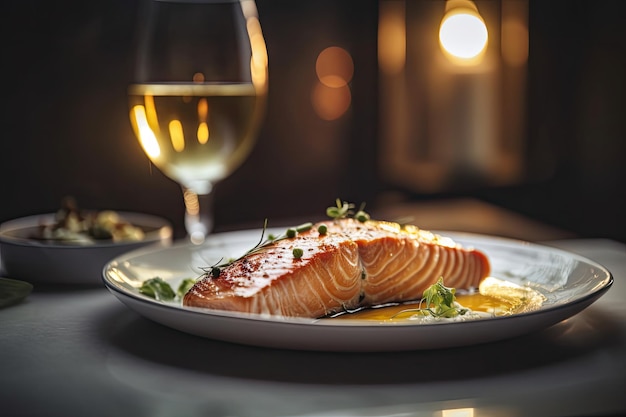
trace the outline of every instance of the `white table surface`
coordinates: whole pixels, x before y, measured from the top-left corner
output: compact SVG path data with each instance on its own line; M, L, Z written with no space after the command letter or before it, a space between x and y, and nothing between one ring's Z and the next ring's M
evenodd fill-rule
M612 288L595 303L576 316L540 332L515 339L478 346L440 350L393 353L324 353L267 349L225 343L188 335L149 321L124 306L104 286L94 288L38 287L23 303L0 310L0 416L232 416L390 416L555 416L624 415L626 409L626 244L604 239L551 240L548 244L578 253L606 266L616 279ZM465 413L441 412L463 408Z

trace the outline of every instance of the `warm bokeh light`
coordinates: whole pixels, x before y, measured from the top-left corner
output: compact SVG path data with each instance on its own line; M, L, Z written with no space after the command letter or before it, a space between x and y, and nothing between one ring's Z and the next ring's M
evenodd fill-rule
M183 196L187 213L194 216L199 214L199 205L198 196L193 192L187 189L184 189Z
M198 195L189 189L185 188L183 190L183 197L185 205L186 214L192 218L194 218L194 224L193 228L189 230L189 238L192 244L198 245L204 242L207 231L206 226L198 222L200 218L200 201Z
M192 77L193 82L199 83L203 83L205 80L204 74L199 72L198 73L194 73Z
M199 143L201 144L205 144L208 142L209 138L209 130L208 126L206 122L200 122L198 126L197 133L197 138Z
M182 124L179 120L173 119L175 120L170 121L168 126L172 145L175 151L180 152L184 150L185 146L185 142L184 133L183 129Z
M351 81L354 70L354 65L351 55L343 48L335 46L331 46L323 50L318 56L316 62L316 73L318 78L321 82L329 87L339 88Z
M455 56L464 59L470 59L478 56L485 47L487 42L487 32L486 27L483 21L477 17L469 14L456 14L445 19L442 23L440 31L440 38L441 44L446 51Z
M342 116L348 109L350 107L351 99L351 95L349 87L345 84L341 87L330 87L320 82L317 82L313 90L311 100L314 109L320 118L330 121L335 120Z
M486 48L488 40L488 31L484 21L478 12L474 4L469 1L450 3L461 5L448 8L442 20L439 33L440 44L443 50L452 57L468 63L474 63L476 59L480 58L484 52Z
M207 119L209 109L208 107L208 103L207 99L203 97L198 100L197 109L199 121L206 121Z
M379 65L382 71L389 75L400 73L404 68L406 60L406 28L404 2L380 2L380 12L378 34L378 59Z
M460 408L458 409L448 409L442 410L442 417L473 417L474 415L474 408Z
M268 59L266 51L266 47L259 19L255 16L248 18L246 24L252 47L253 62L257 67L262 68L266 67L268 63Z
M258 94L262 94L266 92L267 88L267 76L268 58L267 49L256 8L255 3L251 1L243 1L241 5L244 16L246 19L246 27L251 46L252 55L250 60L251 80Z
M205 144L208 142L210 133L209 128L207 122L209 107L208 102L206 98L200 98L198 101L197 108L199 123L197 131L197 139L200 144Z
M348 84L352 79L354 72L354 65L351 55L343 48L336 46L330 46L321 51L316 60L316 73L318 80L315 84L311 96L312 105L319 117L325 120L335 120L341 117L348 109L351 103L351 93Z
M146 94L144 97L145 112L148 124L156 136L160 131L159 127L159 123L156 109L154 101L154 96L150 94Z
M131 110L130 118L136 135L139 139L141 145L146 153L151 159L159 157L160 153L160 149L155 135L149 125L145 107L140 105L136 105Z

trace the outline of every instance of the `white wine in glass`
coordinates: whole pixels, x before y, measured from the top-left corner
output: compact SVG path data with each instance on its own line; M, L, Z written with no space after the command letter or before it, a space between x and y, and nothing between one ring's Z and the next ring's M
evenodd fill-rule
M213 228L212 193L215 184L229 175L246 159L254 145L264 111L267 89L267 54L254 0L223 1L199 0L152 0L147 2L139 32L135 81L129 88L130 119L135 133L145 153L159 170L182 186L185 205L185 225L188 236L193 243L201 243Z

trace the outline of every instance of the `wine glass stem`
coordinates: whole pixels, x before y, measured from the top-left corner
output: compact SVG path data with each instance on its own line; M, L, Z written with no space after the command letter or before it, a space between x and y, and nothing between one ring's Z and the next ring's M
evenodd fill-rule
M183 187L183 194L185 206L185 227L190 241L195 244L201 244L205 239L208 234L212 232L213 228L213 193L209 191L207 194L198 194L187 188Z

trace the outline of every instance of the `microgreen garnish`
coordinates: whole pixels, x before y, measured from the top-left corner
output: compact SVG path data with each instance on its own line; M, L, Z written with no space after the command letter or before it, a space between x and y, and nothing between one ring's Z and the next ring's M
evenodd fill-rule
M328 229L326 225L324 224L320 224L318 228L318 233L321 235L325 235L328 231Z
M327 216L333 219L337 220L345 218L352 217L361 222L364 222L370 219L369 214L364 211L365 203L362 203L359 209L356 213L354 212L355 206L353 203L349 203L344 201L342 203L341 199L337 198L336 201L336 206L332 206L327 208L326 212Z
M294 258L299 259L303 256L304 252L303 249L299 248L294 248L292 252L294 257Z
M335 219L339 219L347 217L350 210L354 208L354 204L345 202L342 202L338 197L336 200L336 206L332 206L327 208L326 213L328 217Z
M403 310L393 316L395 317L401 314L410 313L416 313L424 315L429 315L440 318L450 318L465 314L470 310L460 307L455 301L455 297L456 289L444 285L442 276L436 283L427 288L424 292L419 304L419 308L415 309L409 309Z

